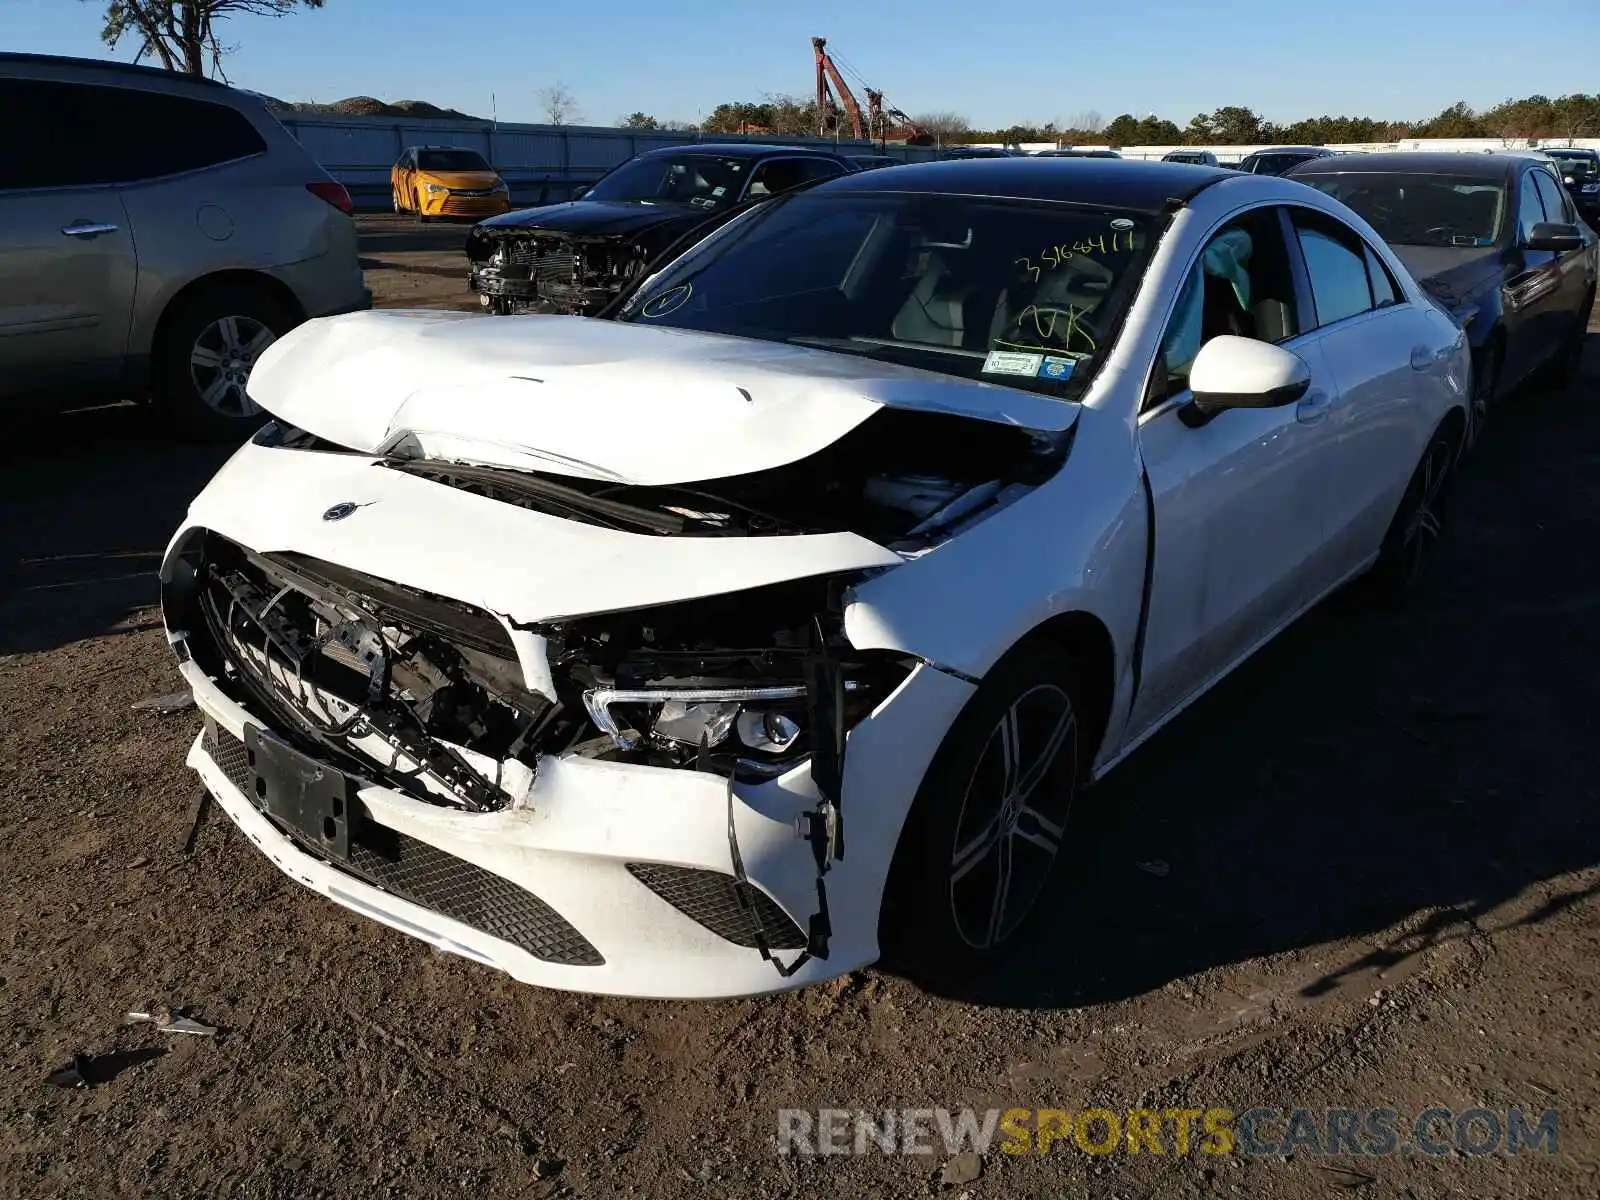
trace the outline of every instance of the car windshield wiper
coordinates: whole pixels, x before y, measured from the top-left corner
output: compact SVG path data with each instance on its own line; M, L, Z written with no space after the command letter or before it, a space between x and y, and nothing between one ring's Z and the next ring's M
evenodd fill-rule
M981 360L986 359L986 352L955 347L905 341L896 339L859 336L840 338L802 335L783 338L790 343L871 356L874 349L896 349Z

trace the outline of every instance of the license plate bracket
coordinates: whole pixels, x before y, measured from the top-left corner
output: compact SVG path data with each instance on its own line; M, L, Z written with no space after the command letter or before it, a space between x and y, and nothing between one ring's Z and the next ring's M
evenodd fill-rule
M251 799L263 812L330 857L345 861L349 858L351 837L361 818L355 779L306 755L258 727L246 725L244 738L252 786Z

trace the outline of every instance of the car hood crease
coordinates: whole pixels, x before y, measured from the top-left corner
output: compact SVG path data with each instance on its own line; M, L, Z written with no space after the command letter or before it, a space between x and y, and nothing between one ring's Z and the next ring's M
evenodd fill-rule
M1039 394L783 343L572 317L543 316L490 318L417 311L373 311L310 322L267 349L249 381L251 398L282 421L348 449L379 456L397 450L426 457L636 484L687 483L773 469L810 456L837 440L883 407L939 412L1048 432L1065 431L1076 421L1079 405Z

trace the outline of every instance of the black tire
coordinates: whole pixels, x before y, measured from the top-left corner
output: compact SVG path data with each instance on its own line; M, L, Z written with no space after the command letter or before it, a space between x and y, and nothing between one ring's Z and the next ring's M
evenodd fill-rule
M1496 402L1503 358L1502 346L1495 340L1485 348L1480 366L1474 371L1472 401L1467 414L1462 448L1464 453L1472 453L1481 439L1483 430L1493 411Z
M945 737L919 789L894 855L879 924L881 961L887 969L935 989L961 983L999 961L1016 942L1071 847L1070 822L1087 755L1078 682L1072 658L1053 642L1033 641L1007 655L988 673ZM1008 769L1006 746L1014 748Z
M1573 328L1569 331L1556 355L1547 366L1545 380L1550 386L1561 387L1574 381L1580 376L1589 315L1594 302L1594 293L1590 292L1582 306L1573 318Z
M1462 421L1448 418L1433 432L1406 489L1368 580L1373 597L1386 608L1402 608L1411 602L1419 592L1443 535L1454 474L1462 450Z
M269 344L293 328L297 319L263 289L238 282L202 288L179 299L164 321L152 376L155 401L174 429L186 439L211 442L242 441L267 419L245 392L245 381L256 358Z
M393 210L397 215L405 212L399 190L396 188L392 190L392 198Z
M424 213L422 207L421 195L419 191L413 190L413 210L419 224L424 224L428 223L429 219Z

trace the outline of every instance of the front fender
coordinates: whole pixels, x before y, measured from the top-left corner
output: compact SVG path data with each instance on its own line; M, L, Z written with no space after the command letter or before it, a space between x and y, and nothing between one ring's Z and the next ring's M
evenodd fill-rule
M886 649L911 654L969 677L981 678L1012 646L1052 617L1082 611L1099 619L1111 635L1119 690L1130 666L1137 633L1149 549L1145 499L1130 426L1109 412L1084 408L1070 455L1054 477L1019 500L918 558L856 586L846 597L845 628L851 643L859 649Z

